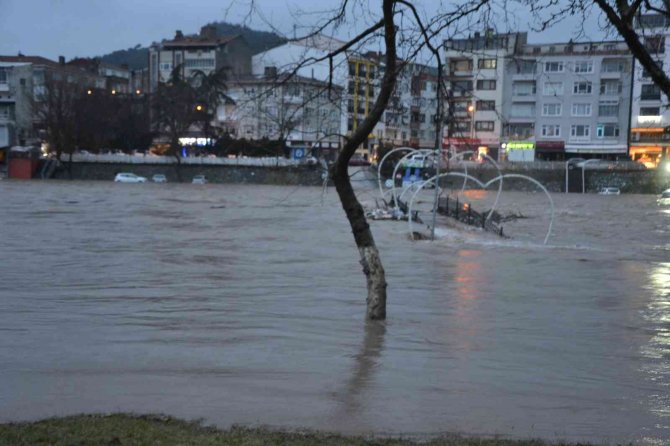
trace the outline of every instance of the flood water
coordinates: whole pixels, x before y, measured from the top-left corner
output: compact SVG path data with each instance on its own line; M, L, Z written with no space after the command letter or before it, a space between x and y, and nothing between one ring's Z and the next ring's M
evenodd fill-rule
M0 421L33 419L84 412L163 413L228 426L235 423L362 433L429 435L446 432L555 440L670 444L670 205L652 196L553 195L557 214L548 246L541 244L549 219L544 195L505 191L500 209L529 217L505 225L510 239L454 228L438 228L438 241L409 241L406 222L371 222L389 281L388 321L374 324L365 323L365 285L350 230L333 189L322 199L321 188L217 185L124 185L102 182L2 182L0 285ZM376 193L364 183L359 185L362 200L371 203ZM469 200L492 200L473 191Z

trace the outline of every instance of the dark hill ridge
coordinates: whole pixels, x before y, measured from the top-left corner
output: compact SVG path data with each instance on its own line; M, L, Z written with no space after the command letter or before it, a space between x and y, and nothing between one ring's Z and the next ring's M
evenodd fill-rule
M258 31L254 30L242 25L231 24L224 22L213 22L209 24L216 26L217 35L221 36L236 35L238 34L243 36L252 49L253 54L256 54L284 43L285 39L272 32ZM146 68L148 63L148 48L139 45L125 50L118 50L100 57L103 62L118 65L127 64L130 69L139 69ZM165 36L165 38L171 38L171 36Z

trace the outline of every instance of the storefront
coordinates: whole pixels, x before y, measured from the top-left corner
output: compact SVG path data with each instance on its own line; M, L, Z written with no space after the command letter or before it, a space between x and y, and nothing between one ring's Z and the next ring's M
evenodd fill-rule
M640 162L648 168L656 168L662 161L670 156L670 132L666 131L666 128L661 127L653 128L635 128L631 129L631 143L629 151L630 158L634 161Z
M505 152L507 161L512 162L531 162L535 160L535 141L509 141L502 145Z
M565 159L565 141L537 141L535 149L536 155L536 160L553 161L561 161Z
M587 159L596 158L600 159L613 160L624 158L628 156L628 146L625 144L611 143L613 144L601 143L582 143L580 144L565 144L565 150L566 158L570 158L579 157Z

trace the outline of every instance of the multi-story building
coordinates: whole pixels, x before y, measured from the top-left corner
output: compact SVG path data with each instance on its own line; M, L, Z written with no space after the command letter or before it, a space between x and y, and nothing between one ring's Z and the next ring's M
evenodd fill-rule
M274 66L283 72L291 72L304 77L330 82L343 88L340 135L347 135L354 131L370 112L379 92L380 82L384 72L384 58L382 54L371 52L364 53L352 51L336 55L331 66L326 55L331 51L342 46L344 42L322 36L315 36L310 38L291 42L253 56L253 75L262 76L266 67ZM408 63L398 72L396 89L383 117L359 149L358 154L364 157L374 156L374 148L381 144L403 145L417 147L434 147L434 119L437 101L436 95L437 69L423 65Z
M435 147L435 140L437 105L437 87L438 75L437 68L417 63L406 63L399 72L396 81L396 86L382 121L382 127L378 130L378 138L382 143L397 146L409 146L415 148L427 149Z
M251 71L251 51L245 40L240 35L234 36L219 37L216 33L216 27L212 25L203 26L198 36L184 36L181 31L177 31L173 40L164 40L160 43L154 43L149 49L149 86L151 91L155 91L159 83L167 81L175 68L179 67L181 76L186 79L190 79L198 71L208 74L223 68L228 68L226 73L231 80L249 75Z
M262 139L285 139L294 159L311 154L326 158L334 158L339 148L340 136L340 117L342 88L338 86L330 87L327 82L285 73L278 73L269 66L264 76L258 77L249 77L229 83L227 96L232 100L218 109L218 123L231 137L255 140Z
M135 91L131 85L131 72L127 66L118 66L106 63L94 58L76 58L66 63L68 66L77 67L94 75L99 76L96 88L103 89L111 94L127 94Z
M487 153L494 158L498 158L503 121L505 61L518 52L526 42L527 33L518 33L496 34L490 29L483 34L476 32L473 36L466 38L449 39L444 42L446 78L448 83L448 114L445 132L444 147L453 152L476 150Z
M613 158L626 156L628 149L627 143L630 102L632 59L625 43L612 41L608 42L591 42L543 44L525 44L505 61L502 140L510 160L561 159L572 157L591 157Z
M102 78L73 66L67 65L64 58L60 57L58 62L37 56L27 56L19 54L18 56L0 56L0 149L16 145L27 145L39 143L42 124L36 111L44 97L46 91L48 78L57 79L73 85L95 87L101 82L105 82Z
M638 63L634 65L631 116L630 155L632 159L643 163L648 167L655 167L665 158L670 156L670 110L668 106L669 100L652 81L647 71ZM638 17L635 22L636 28L643 36L645 46L660 67L667 73L670 68L670 51L666 53L666 42L670 37L670 19L664 15L656 14L645 14Z

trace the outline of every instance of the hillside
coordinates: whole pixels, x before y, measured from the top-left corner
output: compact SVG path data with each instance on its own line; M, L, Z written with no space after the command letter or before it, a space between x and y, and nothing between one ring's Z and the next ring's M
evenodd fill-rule
M258 53L282 44L285 40L276 34L271 32L257 31L241 25L230 24L225 22L211 22L217 29L217 34L221 36L240 34L246 39L254 54ZM112 64L119 65L126 64L132 69L141 69L147 67L148 59L148 47L137 46L123 50L118 50L108 54L101 56L102 61ZM166 36L167 39L173 36Z

